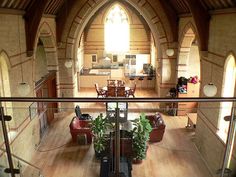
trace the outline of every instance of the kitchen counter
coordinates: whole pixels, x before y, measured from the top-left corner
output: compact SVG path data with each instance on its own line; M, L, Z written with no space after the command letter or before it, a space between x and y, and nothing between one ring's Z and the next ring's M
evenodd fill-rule
M134 74L125 73L124 76L127 77L155 77L155 74L146 74L142 73Z
M109 71L103 71L96 69L90 69L85 72L81 72L80 74L81 76L85 75L90 76L88 75L97 76L106 76L111 74L111 72Z

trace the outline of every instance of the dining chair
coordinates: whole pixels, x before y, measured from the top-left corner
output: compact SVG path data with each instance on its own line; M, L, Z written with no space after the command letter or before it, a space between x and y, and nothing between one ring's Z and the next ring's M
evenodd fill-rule
M131 96L135 97L136 83L135 83L133 88L131 88L128 90L126 96L127 94L127 97Z
M116 87L114 86L108 86L107 88L107 92L106 96L109 97L116 97Z
M117 97L125 97L126 95L125 91L125 87L123 86L119 87L117 87Z
M118 87L123 86L125 86L125 82L121 80L117 80L117 85Z
M115 86L115 81L117 80L107 80L107 86Z
M95 83L95 87L97 94L97 99L100 95L102 97L106 97L107 93L106 95L106 91L98 87L98 83Z

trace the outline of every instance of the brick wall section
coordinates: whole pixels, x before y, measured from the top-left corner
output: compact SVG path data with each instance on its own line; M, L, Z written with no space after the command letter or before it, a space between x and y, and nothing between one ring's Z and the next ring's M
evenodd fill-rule
M231 22L236 20L235 14L221 14L219 15L213 15L210 22L209 51L206 56L206 52L200 52L201 68L201 91L204 85L210 82L212 74L212 79L213 83L217 86L218 90L217 96L221 96L223 76L224 70L224 64L228 54L231 52L236 53L236 34L235 32L236 24ZM200 103L199 108L196 132L196 145L199 151L206 162L211 171L214 176L217 176L216 171L221 168L222 163L224 155L224 151L225 145L216 134L218 124L219 110L220 103ZM184 28L190 21L193 25L192 18L181 18L179 25L179 33L180 35ZM236 149L234 149L232 162L231 167L235 172L236 169ZM200 96L204 96L202 92Z
M35 71L34 60L35 55L31 57L26 57L26 52L25 27L24 21L21 15L12 15L0 14L0 53L3 52L6 54L4 58L8 62L9 78L10 84L11 96L16 97L20 96L17 92L17 86L21 81L21 66L23 72L24 82L28 82L31 88L31 92L26 96L35 96L35 90L34 92L35 82ZM29 116L29 112L28 108L31 103L13 103L11 107L14 107L12 116L15 123L14 124L10 123L10 128L17 130L17 138L11 140L12 152L17 155L30 162L32 156L35 151L35 147L39 142L39 120L40 119L36 118L31 121L28 116ZM57 69L57 61L54 60L57 58L52 59L51 51L47 53L50 49L46 49L51 47L46 45L45 49L46 51L48 61L48 68ZM41 24L46 23L51 27L53 36L55 37L55 20L51 18L42 18ZM49 32L43 28L42 33ZM37 46L37 40L34 45ZM57 56L57 53L52 56ZM34 52L36 54L36 48ZM1 137L2 140L2 134Z

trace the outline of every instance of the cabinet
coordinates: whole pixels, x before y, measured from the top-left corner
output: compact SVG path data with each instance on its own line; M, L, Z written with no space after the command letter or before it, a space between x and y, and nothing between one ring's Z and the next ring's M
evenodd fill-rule
M177 115L179 116L186 115L186 113L192 113L197 112L197 103L195 102L179 102L178 104L178 108ZM197 97L199 97L199 83L194 84L192 83L187 83L187 93L178 93L178 98Z

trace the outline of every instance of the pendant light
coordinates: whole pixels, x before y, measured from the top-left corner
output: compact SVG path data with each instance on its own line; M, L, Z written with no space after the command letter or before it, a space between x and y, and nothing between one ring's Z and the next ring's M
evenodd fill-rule
M207 97L211 97L215 96L217 92L217 88L212 82L212 63L211 65L211 79L210 83L209 83L203 87L203 91L204 93Z
M30 87L28 83L24 82L23 73L22 61L21 54L21 41L20 26L20 22L19 18L21 17L18 17L18 28L19 44L20 55L20 59L21 65L20 63L21 69L21 77L22 75L21 79L22 79L20 83L17 86L17 90L20 96L25 96L29 94L30 92Z
M67 58L64 64L64 66L68 69L72 68L73 62L74 61L70 58ZM65 18L68 18L68 4L67 0L65 2Z
M166 50L166 55L169 56L169 57L174 55L174 49L170 48Z
M73 64L72 59L67 59L64 64L67 69L68 67L68 69L72 67Z

